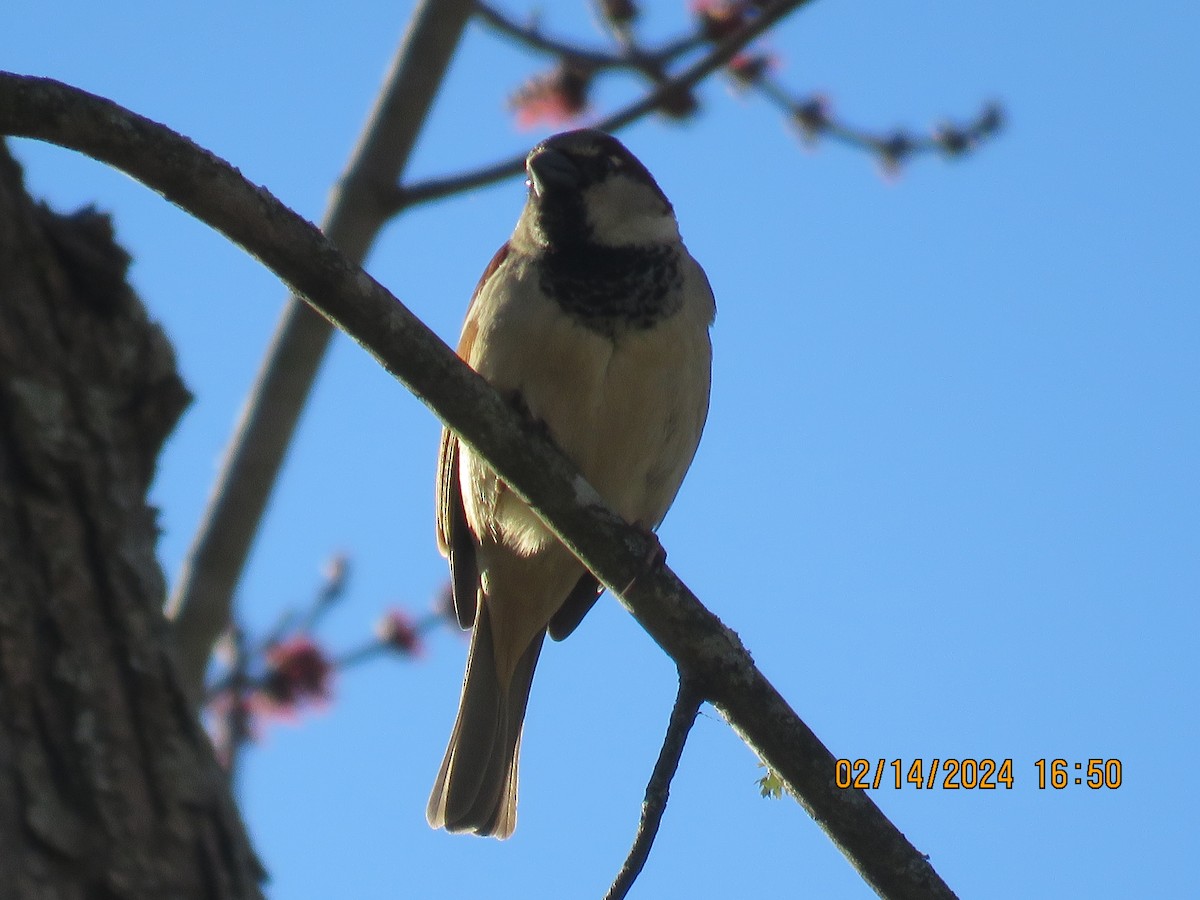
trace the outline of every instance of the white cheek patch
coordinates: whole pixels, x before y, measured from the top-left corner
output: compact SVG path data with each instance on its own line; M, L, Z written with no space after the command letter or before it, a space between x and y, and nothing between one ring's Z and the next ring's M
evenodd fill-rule
M645 185L618 174L584 191L584 202L595 243L609 246L622 246L672 242L678 239L678 229L673 215L654 191Z

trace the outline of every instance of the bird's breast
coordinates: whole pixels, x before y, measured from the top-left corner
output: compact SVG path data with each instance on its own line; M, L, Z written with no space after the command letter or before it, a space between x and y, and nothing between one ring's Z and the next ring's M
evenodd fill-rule
M707 283L689 283L690 269L680 281L675 313L647 327L617 327L612 334L585 325L544 291L533 268L518 260L495 287L495 294L479 297L477 335L468 362L502 392L517 391L534 419L543 422L556 442L608 504L628 521L656 527L672 501L696 449L707 411L711 353L708 330L713 308ZM483 528L525 553L532 553L552 538L533 513L469 453L462 460L473 499L467 499L467 513L477 534Z

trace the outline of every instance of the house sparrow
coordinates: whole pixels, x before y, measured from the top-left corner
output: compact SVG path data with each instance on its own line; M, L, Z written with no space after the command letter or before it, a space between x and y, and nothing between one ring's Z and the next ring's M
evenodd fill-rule
M458 347L458 355L544 428L606 502L629 522L651 530L661 523L694 456L707 414L711 365L709 330L716 310L706 275L681 242L672 206L645 167L617 139L597 130L581 130L555 135L535 147L527 157L528 198L510 240L496 253L475 290ZM507 839L515 828L520 739L533 673L546 634L559 641L572 632L600 595L599 583L471 448L444 429L439 462L437 524L439 548L449 559L456 617L463 628L474 627L457 719L426 810L431 827Z

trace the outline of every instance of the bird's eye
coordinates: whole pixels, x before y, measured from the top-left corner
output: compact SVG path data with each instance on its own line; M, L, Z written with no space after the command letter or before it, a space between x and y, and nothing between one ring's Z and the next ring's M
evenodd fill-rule
M605 166L607 171L612 172L620 170L623 165L623 161L621 157L616 155L608 155L605 159Z

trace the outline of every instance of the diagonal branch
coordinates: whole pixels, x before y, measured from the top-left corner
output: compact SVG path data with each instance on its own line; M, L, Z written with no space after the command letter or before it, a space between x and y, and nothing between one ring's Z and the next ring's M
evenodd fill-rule
M678 767L687 738L704 698L690 678L681 673L679 687L662 747L646 789L641 816L634 842L622 867L606 895L604 900L624 900L644 866L658 831L668 799L670 784Z
M813 0L778 0L741 28L718 43L710 52L639 100L595 123L594 127L614 133L658 109L663 103L683 94L734 58L742 48L787 16ZM394 215L412 206L444 198L451 195L483 187L522 173L524 169L524 153L467 173L422 181L397 187L389 204L389 212Z
M274 336L246 402L169 603L185 684L195 699L202 697L205 669L214 644L230 622L233 595L294 431L333 333L332 326L294 295L287 300ZM396 181L405 164L474 5L472 0L425 0L416 9L344 178L334 191L322 225L327 236L355 263L363 262L387 217L378 201Z
M707 609L666 565L646 571L652 548L649 537L614 514L549 440L532 436L507 403L390 293L340 253L317 228L286 208L265 190L248 183L236 169L172 131L108 101L52 80L0 74L0 132L48 141L83 152L138 179L250 252L331 322L343 329L477 451L611 591L630 586L619 599L789 790L877 892L888 898L949 898L954 896L930 865L861 790L836 788L834 758L757 668L735 634Z

